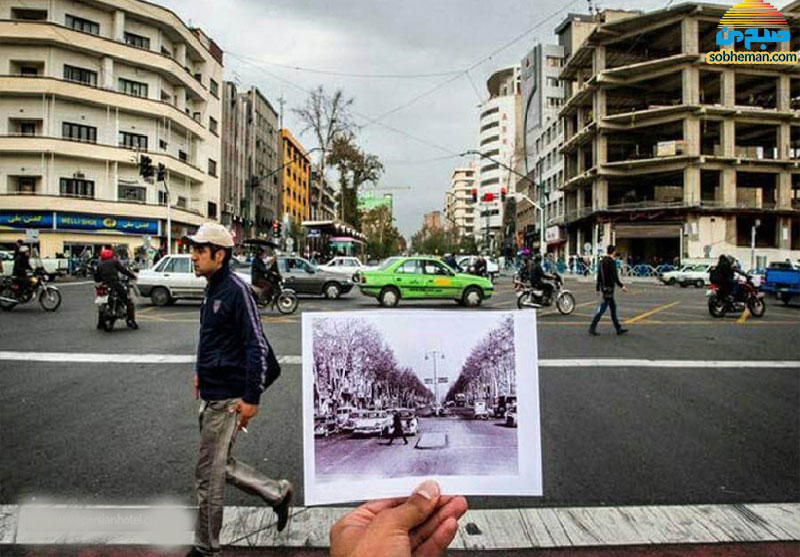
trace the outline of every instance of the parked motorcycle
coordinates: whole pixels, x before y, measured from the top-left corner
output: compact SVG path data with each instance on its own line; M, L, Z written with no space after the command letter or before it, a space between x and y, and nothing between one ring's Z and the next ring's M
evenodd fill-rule
M127 319L127 306L125 302L119 295L116 289L105 283L95 283L95 290L96 294L95 303L98 307L98 323L97 328L109 332L113 331L116 320L121 319ZM131 287L129 282L123 278L121 282L128 292L129 300L131 295ZM138 326L133 326L129 323L129 328L138 328Z
M530 284L524 283L516 276L514 282L517 293L517 307L520 309L550 307L555 302L556 307L561 314L568 315L574 311L575 307L575 300L573 294L568 290L563 288L563 280L560 274L556 273L553 280L548 280L554 287L551 295L546 296L544 290L532 287Z
M283 280L280 280L277 284L277 288L275 288L271 299L266 299L264 295L256 297L258 306L261 308L271 307L273 309L277 307L278 311L282 314L291 314L295 312L298 306L298 297L293 289L285 288Z
M0 284L0 308L8 312L18 305L27 303L34 299L38 299L39 303L44 310L50 312L56 311L60 305L62 300L59 290L54 286L47 284L47 276L42 269L28 275L31 280L27 283L18 283L11 277L5 277Z
M728 313L733 313L742 312L747 308L753 317L759 318L763 316L766 308L764 300L764 294L758 291L753 283L751 275L746 275L746 280L740 283L739 292L735 300L732 295L723 296L720 294L718 286L714 284L709 285L706 295L708 298L708 308L711 316L717 318L722 318Z

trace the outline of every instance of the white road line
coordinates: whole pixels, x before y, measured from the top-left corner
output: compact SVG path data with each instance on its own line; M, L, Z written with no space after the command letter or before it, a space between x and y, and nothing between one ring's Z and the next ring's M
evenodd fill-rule
M66 282L62 283L58 282L50 283L59 288L70 286L79 286L84 285L95 284L95 282L93 281L82 281L80 282Z
M800 540L800 503L774 504L700 505L541 508L469 510L461 520L452 549L578 548L591 546L648 545L765 542L790 542ZM173 507L1 505L0 512L4 528L0 529L0 547L5 544L189 545L193 537L192 527L196 509L189 507ZM263 507L226 507L221 537L222 545L261 547L329 547L329 528L351 508L342 507L294 508L286 532L276 533L273 509ZM467 530L470 522L478 528Z
M578 358L574 359L541 359L538 366L551 368L596 367L659 368L759 368L774 369L779 368L800 369L800 360L667 360L600 358ZM195 355L135 354L65 353L61 352L28 352L0 351L0 361L17 361L71 363L169 364L191 364L195 362ZM285 355L279 357L279 362L289 365L298 365L302 363L302 355Z

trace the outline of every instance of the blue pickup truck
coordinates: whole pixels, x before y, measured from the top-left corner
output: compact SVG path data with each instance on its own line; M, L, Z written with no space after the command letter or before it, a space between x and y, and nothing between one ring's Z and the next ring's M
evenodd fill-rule
M765 276L760 288L762 291L771 293L780 299L783 303L788 305L790 301L793 297L800 297L800 264L795 264L789 261L783 262L774 262L767 268Z

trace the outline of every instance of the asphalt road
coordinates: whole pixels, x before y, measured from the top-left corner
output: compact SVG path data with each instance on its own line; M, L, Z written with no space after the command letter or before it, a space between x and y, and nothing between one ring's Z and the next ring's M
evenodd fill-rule
M515 475L517 471L517 449L516 428L505 427L503 420L475 420L453 416L436 418L419 418L419 435L406 436L406 444L400 436L392 440L378 437L357 438L346 435L336 435L315 440L316 471L320 481L353 478L363 479L371 476L379 478L408 476L451 475Z
M472 507L784 502L800 500L800 369L775 369L600 367L544 367L540 371L544 498L472 498ZM197 438L196 405L190 387L192 365L13 362L0 359L0 504L51 501L93 504L151 504L168 500L192 505L192 478ZM538 338L541 359L635 358L745 361L760 360L800 360L800 308L769 301L765 317L734 316L716 321L708 315L702 290L636 284L618 298L620 313L631 333L618 338L606 317L596 338L585 332L598 299L591 284L571 282L579 306L571 317L548 310L540 311ZM163 309L140 303L140 331L121 329L108 334L96 330L91 285L63 285L64 304L51 315L30 304L0 315L0 351L186 355L194 353L198 327L198 304L187 302ZM284 365L283 377L263 396L261 413L237 444L237 457L274 476L288 477L295 483L302 503L301 377L299 365ZM292 316L264 315L264 327L277 354L300 355L300 312ZM454 311L512 310L516 303L508 278L500 280L498 295L477 310L463 309L450 302L403 302L396 312L422 308ZM353 292L340 301L302 299L299 311L377 310L376 302ZM253 505L252 499L231 489L226 504Z

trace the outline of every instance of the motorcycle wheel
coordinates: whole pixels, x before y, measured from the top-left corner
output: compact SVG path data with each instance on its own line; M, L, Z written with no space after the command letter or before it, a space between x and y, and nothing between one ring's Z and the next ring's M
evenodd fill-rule
M569 292L561 292L558 297L556 301L556 306L559 312L564 315L569 315L574 311L575 307L575 300L573 295Z
M747 305L751 315L754 317L759 318L764 315L766 306L762 298L754 297L747 301Z
M517 301L517 305L518 309L531 309L530 303L531 293L523 293L522 295L518 296Z
M104 308L104 311L101 317L101 321L102 327L105 332L112 332L113 330L116 319L110 312L108 308Z
M291 314L295 312L298 306L298 300L297 296L293 293L287 292L282 292L278 297L277 301L277 305L278 309L281 314Z
M10 311L18 304L15 302L0 301L0 308L5 311ZM0 297L7 298L14 298L12 290L9 286L5 286L0 292Z
M41 306L45 311L52 312L56 311L60 305L62 300L60 292L55 287L45 287L40 293L39 298L39 302Z
M721 318L725 316L726 311L725 302L719 299L715 296L711 296L708 301L708 307L710 315L715 318Z

